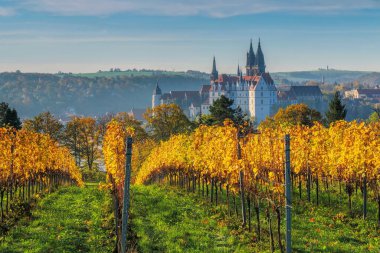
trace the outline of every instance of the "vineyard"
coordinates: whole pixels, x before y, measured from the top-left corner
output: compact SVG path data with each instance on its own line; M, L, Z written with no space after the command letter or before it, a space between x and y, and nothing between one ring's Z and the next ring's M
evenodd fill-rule
M49 135L36 133L23 130L18 130L4 128L0 128L0 201L1 221L8 221L12 219L14 212L23 207L23 203L29 202L35 195L50 192L61 185L83 185L81 175L69 150L61 146L50 138Z
M174 249L179 252L230 252L233 248L240 252L284 252L287 244L286 210L292 210L293 252L328 251L348 252L353 246L352 252L378 252L380 239L378 235L380 220L380 124L337 121L329 127L316 123L312 126L292 126L260 127L254 131L245 125L238 128L227 119L222 126L200 126L188 134L177 134L159 142L144 135L136 135L136 130L120 120L114 119L109 122L103 140L102 150L107 171L106 183L84 185L81 174L70 151L47 135L23 130L0 128L0 182L2 243L0 249L6 251L16 247L23 253L33 244L36 252L47 252L57 249L64 251L109 252L113 249L119 253L126 249L139 252L166 252ZM23 228L14 228L31 202L39 202L32 220L22 220ZM291 205L287 204L289 200L289 193L294 200ZM70 243L63 243L58 238L64 238ZM41 234L41 226L46 228L45 234ZM285 168L290 168L292 173L286 173ZM208 236L198 239L201 234ZM291 192L286 193L286 185Z
M271 251L284 249L284 233L282 225L285 201L285 144L284 135L290 134L291 185L294 197L304 198L315 206L326 206L345 205L351 216L374 220L380 225L380 123L368 124L353 122L338 121L327 128L318 123L311 127L303 126L281 126L274 128L260 128L254 132L246 132L233 126L231 122L226 121L224 126L201 126L189 135L181 134L172 136L169 140L156 144L144 140L135 142L132 159L132 181L138 185L157 183L163 183L181 188L207 198L214 205L226 205L229 214L240 213L243 228L254 230L257 241L269 239ZM118 204L122 202L122 193L125 163L125 140L128 135L133 135L133 129L126 129L120 124L114 121L108 127L103 147L110 185ZM360 202L361 208L359 215L353 207L353 197L357 196L358 190L361 194ZM119 215L121 217L120 205L116 205ZM368 209L369 203L377 208ZM342 203L341 199L347 199L347 204ZM272 217L277 221L273 224ZM372 245L369 250L375 250Z

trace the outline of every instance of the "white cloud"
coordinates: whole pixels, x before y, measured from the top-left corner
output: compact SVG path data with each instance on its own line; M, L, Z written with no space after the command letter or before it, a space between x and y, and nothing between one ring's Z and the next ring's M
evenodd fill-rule
M287 12L315 12L326 13L346 11L354 11L364 9L380 8L380 1L376 0L320 0L316 1L304 0L19 0L23 8L39 12L46 12L58 15L79 16L105 16L117 13L135 13L149 15L180 16L186 16L201 15L217 17L224 17L251 14L286 11Z
M10 8L2 7L0 7L0 17L2 17L11 16L15 14L15 13L14 9Z

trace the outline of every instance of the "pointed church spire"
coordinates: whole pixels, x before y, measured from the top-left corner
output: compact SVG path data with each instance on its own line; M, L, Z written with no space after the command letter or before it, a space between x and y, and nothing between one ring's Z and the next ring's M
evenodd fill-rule
M255 56L252 43L252 38L250 42L249 55L249 66L254 66L255 62Z
M265 68L266 68L265 64L264 55L262 51L261 46L260 37L259 40L256 56L256 60L255 65L257 65L258 70L259 74L265 73Z
M214 81L218 79L218 72L216 68L216 64L215 55L213 58L213 65L211 74L210 78L213 82Z
M162 92L158 84L158 80L157 80L155 88L153 92L153 95L162 95Z
M238 63L237 72L237 76L240 76L240 68Z

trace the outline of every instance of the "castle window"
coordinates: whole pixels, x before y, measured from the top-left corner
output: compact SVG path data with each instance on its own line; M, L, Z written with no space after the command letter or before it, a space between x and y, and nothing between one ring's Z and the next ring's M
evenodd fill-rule
M261 92L261 96L263 96L263 92Z
M261 104L263 104L263 100L261 100Z

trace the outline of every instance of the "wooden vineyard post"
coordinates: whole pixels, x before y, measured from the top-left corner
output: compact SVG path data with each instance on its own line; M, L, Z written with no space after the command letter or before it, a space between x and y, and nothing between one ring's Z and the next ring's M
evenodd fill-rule
M244 178L244 174L243 170L240 169L239 176L239 180L240 196L241 200L242 218L242 226L245 227L246 225L246 214L245 199L245 195ZM241 160L241 149L239 139L240 141L240 135L238 131L237 136L237 155L238 160Z
M367 182L366 175L363 175L363 219L366 219L367 215Z
M290 253L292 251L291 242L291 213L292 203L291 180L290 175L291 177L290 160L290 138L289 134L286 134L285 137L285 192L286 208L285 206L286 212L286 253Z
M122 221L122 232L121 245L121 249L122 253L126 253L127 247L126 243L127 241L128 218L128 214L130 199L130 186L131 168L132 146L132 138L128 136L126 144L126 157L125 176L124 187L123 200Z

